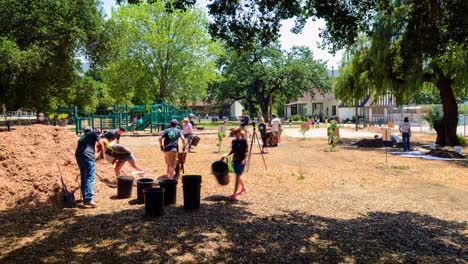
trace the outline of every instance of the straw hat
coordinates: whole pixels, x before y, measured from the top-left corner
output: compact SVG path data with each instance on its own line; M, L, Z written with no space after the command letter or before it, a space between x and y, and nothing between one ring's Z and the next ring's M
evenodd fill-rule
M183 121L183 123L185 123L189 122L189 119L188 118L184 118Z

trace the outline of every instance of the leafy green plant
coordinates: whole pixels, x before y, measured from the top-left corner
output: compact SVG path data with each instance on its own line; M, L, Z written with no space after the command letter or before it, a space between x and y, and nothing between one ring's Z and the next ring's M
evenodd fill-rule
M226 134L224 130L223 129L219 129L217 133L218 141L218 153L221 153L222 142L223 140L226 136Z
M290 118L294 121L300 121L301 120L301 116L297 114L295 115L294 115Z
M335 151L336 145L338 141L338 137L336 134L336 128L338 127L338 123L337 122L333 120L330 124L327 129L328 138L328 142L330 145L331 146L330 151Z
M230 157L226 158L226 162L228 165L228 170L230 173L234 173L235 171L234 172L233 162L232 158L228 158Z
M431 107L428 114L424 116L424 120L426 120L431 128L437 130L443 126L443 117L439 111L434 107Z
M465 138L462 134L458 134L457 136L458 140L460 146L467 146L467 143Z

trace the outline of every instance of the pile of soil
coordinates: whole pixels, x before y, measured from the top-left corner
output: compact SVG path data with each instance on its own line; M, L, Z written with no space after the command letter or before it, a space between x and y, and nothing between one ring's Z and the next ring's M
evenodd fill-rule
M37 125L17 127L15 131L0 133L0 208L47 203L61 204L62 198L62 190L59 171L57 165L59 165L65 181L69 190L74 191L78 190L75 194L76 198L80 198L78 189L80 181L79 172L74 155L78 138L74 133L60 127ZM98 174L107 178L112 178L113 171L111 165L101 161L98 166Z
M466 157L453 151L446 150L442 149L437 149L435 150L431 150L430 152L426 153L426 155L435 156L433 157L448 158L463 159Z
M381 148L386 146L389 147L393 147L394 142L389 142L385 141L384 142L382 138L378 138L374 139L363 139L358 141L353 145L355 146L363 148Z

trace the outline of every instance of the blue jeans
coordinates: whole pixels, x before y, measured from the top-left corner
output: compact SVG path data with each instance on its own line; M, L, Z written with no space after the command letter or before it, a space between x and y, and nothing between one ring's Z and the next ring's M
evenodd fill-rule
M402 140L404 151L409 151L410 149L410 134L405 132L403 132L402 135Z
M81 191L83 199L84 202L88 202L92 200L94 196L94 183L96 171L96 165L94 160L92 159L81 157L77 157L77 162L80 170L81 180Z

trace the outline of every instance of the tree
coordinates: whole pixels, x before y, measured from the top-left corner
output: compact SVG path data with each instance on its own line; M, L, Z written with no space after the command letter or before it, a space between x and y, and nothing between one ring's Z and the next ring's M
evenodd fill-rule
M152 4L144 3L136 5L121 6L118 11L113 13L110 23L112 53L109 63L103 73L104 80L108 85L112 94L121 102L150 103L159 98L163 98L184 104L188 101L195 101L205 96L208 84L216 79L216 56L222 53L222 47L217 43L212 41L207 29L208 25L207 18L200 9L174 10L168 13L164 1L157 1Z
M381 6L373 22L373 28L367 45L352 50L352 59L345 67L340 83L349 83L343 86L337 85L342 96L356 98L356 90L359 96L370 91L376 94L383 93L390 91L395 95L398 103L403 104L418 96L432 86L437 88L443 107L444 115L440 126L434 127L437 132L437 144L444 145L456 145L458 141L456 132L458 119L458 113L456 97L466 92L468 77L466 73L466 68L468 64L468 52L466 42L468 35L466 31L467 20L463 21L461 10L468 11L468 6L465 1L450 1L444 2L428 0L422 1L397 1ZM360 81L366 82L370 85L356 84Z
M268 120L271 115L274 102L281 100L285 101L302 96L304 92L311 91L314 87L324 91L330 89L330 83L328 79L327 70L324 63L314 60L311 51L305 47L294 47L291 51L287 52L281 51L278 44L274 44L267 47L262 47L259 43L254 51L239 54L231 50L221 62L221 72L224 79L212 87L211 95L221 101L228 99L237 100L244 100L248 104L254 106L258 106L264 118Z
M286 1L256 0L214 0L208 6L209 12L213 19L210 25L210 31L213 36L225 40L228 46L233 48L237 51L245 51L254 49L258 42L265 47L278 40L282 19L296 18L296 27L292 30L300 32L308 18L324 18L328 27L322 31L320 36L324 38L324 43L328 44L332 51L352 44L356 41L359 31L368 32L367 18L373 13L377 0L371 0L349 1L345 0L327 1L294 0Z
M59 103L66 103L71 87L76 80L77 74L77 57L81 55L92 61L97 59L102 47L98 44L102 30L102 13L97 0L86 0L78 1L62 0L58 1L46 0L33 1L29 0L22 1L0 0L0 105L5 103L8 108L18 109L24 107L39 111L47 110Z

